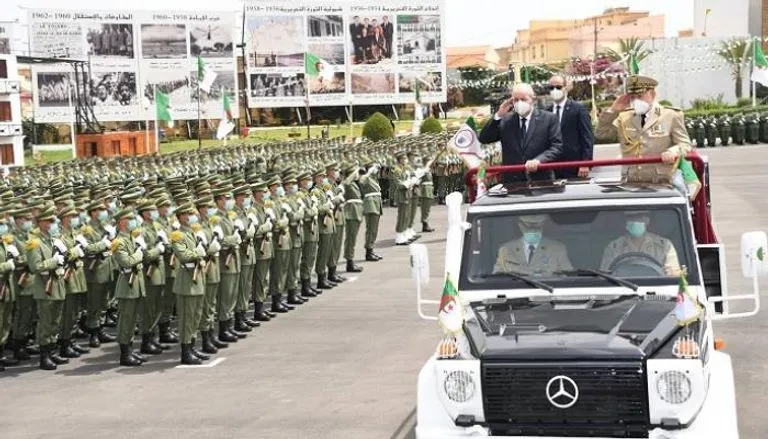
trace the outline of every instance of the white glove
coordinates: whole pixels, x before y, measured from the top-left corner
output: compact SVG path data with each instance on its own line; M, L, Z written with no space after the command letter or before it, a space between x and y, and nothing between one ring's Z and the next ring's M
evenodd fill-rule
M14 271L15 269L15 264L13 260L14 259L10 259L6 261L6 265L7 265L10 271Z
M345 199L342 192L335 197L335 200L339 201L341 203L345 202Z
M107 248L111 248L112 242L105 236L101 241L102 243L106 245Z
M54 259L56 261L57 265L62 266L64 265L65 259L64 255L60 254L56 254L51 258Z
M161 242L157 244L156 247L155 247L160 254L164 254L165 252L165 245Z
M205 249L202 243L199 243L196 248L195 250L199 256L205 256L206 254L206 253Z
M213 234L219 239L223 239L224 235L223 231L220 225L216 225L212 230Z
M161 230L162 231L158 231L157 234L158 238L160 238L163 243L167 245L168 243L169 245L169 240L167 235L166 232Z
M343 185L339 185L338 187L340 190L340 192L342 195L345 194L345 189Z
M207 245L207 238L204 232L203 231L199 231L195 233L195 235L201 242L202 240L203 245Z
M147 249L147 245L145 240L144 240L143 236L139 236L135 238L134 239L134 243L139 246L142 250L146 250Z
M55 239L52 241L52 245L62 253L67 253L67 247L64 243L64 242L59 239Z
M212 253L217 253L221 250L221 246L218 240L214 239L209 246L208 250Z
M378 165L375 165L370 168L374 170L373 173L378 173L380 169Z
M284 218L279 221L278 225L283 228L287 226L288 226L289 222L287 218Z
M332 202L328 200L327 205L328 210L333 210L334 206Z
M88 245L88 241L87 240L82 234L77 234L79 235L75 236L75 241L80 244L81 244L82 247L86 247Z
M251 214L248 214L248 218L253 225L258 225L258 220L257 216L253 213L249 213Z
M239 233L234 235L235 236L237 245L240 245L242 243L242 239Z
M256 228L255 224L251 223L251 224L248 229L247 228L246 234L248 238L252 238L255 236L256 232Z
M112 225L105 225L104 228L107 233L110 240L114 240L117 234L116 228Z
M245 230L245 227L242 221L238 217L233 223L235 229L239 231L241 231Z
M10 244L6 246L6 251L14 258L20 257L19 256L19 252L16 246L12 244Z
M328 198L333 198L334 194L332 190L328 190L327 192L326 190L326 194Z
M271 218L267 218L267 220L265 224L267 225L267 230L272 230L273 226L273 224Z
M174 230L178 230L180 228L180 224L176 219L171 225L171 226Z
M137 248L135 252L134 253L134 259L138 259L139 261L143 260L143 252L141 248Z
M78 245L74 248L76 254L78 258L84 258L85 256L82 246Z
M426 174L426 171L422 168L415 170L415 178L420 179Z
M367 172L366 175L370 176L371 175L377 172L375 166L371 166Z
M285 203L283 205L282 203L283 210L289 213L293 212L293 210L289 204Z

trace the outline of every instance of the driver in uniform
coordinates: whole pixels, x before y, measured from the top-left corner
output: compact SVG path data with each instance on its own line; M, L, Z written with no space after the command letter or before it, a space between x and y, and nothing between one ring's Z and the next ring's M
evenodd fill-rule
M681 271L677 254L674 246L670 240L647 231L650 221L650 213L646 211L625 212L627 234L616 239L607 246L604 252L601 264L601 270L609 271L614 263L624 255L635 254L639 253L649 256L663 266L664 271L667 276L679 276Z
M543 237L543 225L547 218L547 215L532 215L519 217L518 225L522 233L521 238L510 241L501 246L499 250L493 272L497 273L514 272L526 275L548 275L554 272L572 270L565 245L557 241Z

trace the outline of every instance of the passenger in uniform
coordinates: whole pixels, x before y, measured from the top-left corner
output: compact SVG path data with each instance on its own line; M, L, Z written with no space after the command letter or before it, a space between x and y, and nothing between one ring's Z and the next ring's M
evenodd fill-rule
M642 253L651 257L663 266L666 276L680 276L680 267L678 257L674 246L670 240L647 231L650 221L650 214L646 211L633 211L626 213L626 225L627 235L622 236L612 242L606 247L601 264L601 270L610 270L613 263L623 255L634 253Z
M515 272L528 275L547 275L557 271L572 270L565 245L557 241L543 237L543 225L547 218L546 215L520 216L518 224L522 234L521 238L506 243L500 247L494 267L494 273Z

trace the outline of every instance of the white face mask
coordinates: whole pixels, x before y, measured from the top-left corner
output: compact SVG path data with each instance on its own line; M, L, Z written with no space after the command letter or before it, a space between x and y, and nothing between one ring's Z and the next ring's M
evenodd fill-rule
M634 99L631 103L632 108L634 109L635 113L639 115L643 115L647 113L650 109L650 104L640 99Z
M550 97L555 101L560 101L565 97L565 93L563 90L559 89L554 89L550 91Z
M526 101L517 101L514 105L515 110L518 115L525 116L531 111L531 104Z

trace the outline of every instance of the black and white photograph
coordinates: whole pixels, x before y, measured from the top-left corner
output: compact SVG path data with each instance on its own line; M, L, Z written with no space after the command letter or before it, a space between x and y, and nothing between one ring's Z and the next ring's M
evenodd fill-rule
M346 89L345 72L335 72L324 75L318 75L309 79L310 94L334 94L345 93Z
M442 59L441 34L441 24L439 15L400 15L397 17L398 45L398 62L401 64L418 64L441 63Z
M131 59L134 58L134 39L133 24L103 23L105 24L94 24L85 28L86 42L89 56L114 57L127 58Z
M178 25L174 24L141 24L141 33L142 55L143 59L181 59L187 57L187 49L186 26L182 24Z
M308 36L314 38L335 38L333 37L339 38L344 36L343 28L344 29L342 16L334 15L311 15L307 17L308 29Z
M304 74L301 73L297 74L250 74L250 93L252 98L279 97L298 97L306 95Z
M353 94L367 94L390 93L395 93L395 76L391 73L371 73L357 74L353 73L351 76L351 89Z
M218 57L232 57L233 53L233 30L229 25L219 24L209 24L205 25L190 25L190 52L193 57L199 56L215 58Z
M150 71L146 78L143 90L144 96L148 100L150 104L154 104L154 95L155 85L161 91L168 95L170 100L171 106L178 108L191 104L193 78L197 73L190 75L178 70L168 70L164 71Z
M443 92L442 81L442 72L419 72L417 73L400 73L399 78L399 93L411 93L415 92L416 86L418 84L420 92Z
M138 104L137 93L136 72L92 72L90 80L90 97L92 106L96 107L103 106L129 106Z
M300 67L304 65L304 43L306 39L303 29L304 17L286 16L270 16L268 17L256 17L248 20L247 25L250 37L249 56L249 65L255 67Z
M380 16L361 16L355 15L351 17L349 28L349 38L351 42L351 47L350 64L375 64L391 62L393 51L394 28L391 17L386 15Z
M74 73L56 72L48 73L37 73L37 88L36 92L40 107L67 107L76 104L76 95L75 86L73 82L74 77Z
M308 44L308 52L315 55L329 64L332 65L344 66L345 49L343 43L339 43L337 44Z
M5 37L0 37L0 54L10 54L10 42L9 38Z
M201 94L201 100L205 101L210 100L221 100L224 94L228 95L233 102L236 91L235 77L233 71L229 70L230 71L216 71L216 76L210 88L210 92L205 92L204 90L200 90ZM196 102L198 89L197 85L198 79L198 74L196 70L189 73L191 94L191 99Z

